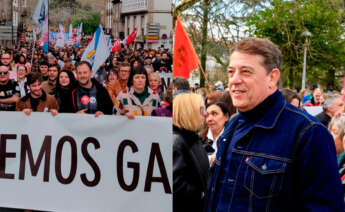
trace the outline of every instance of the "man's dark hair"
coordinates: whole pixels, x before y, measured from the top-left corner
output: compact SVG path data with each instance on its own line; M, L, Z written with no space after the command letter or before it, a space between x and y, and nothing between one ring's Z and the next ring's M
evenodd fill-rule
M54 67L56 67L59 73L61 68L59 67L61 66L56 63L53 64L49 65L48 69L49 71L49 68Z
M182 77L177 77L173 79L173 87L176 88L178 89L176 90L190 90L190 86L188 80Z
M39 64L39 66L45 65L48 66L48 64L47 60L42 60Z
M42 82L43 80L42 76L40 72L30 72L27 76L27 83L29 86L37 81Z
M123 67L131 67L131 64L127 62L122 62L119 64L120 68Z
M76 67L76 71L77 70L79 66L83 65L87 65L89 67L90 71L92 71L92 67L90 63L87 61L81 61L81 63L80 61Z
M281 52L279 49L274 43L267 39L255 38L249 38L245 39L238 42L232 47L230 51L230 55L232 55L235 51L252 55L261 55L264 59L262 63L266 70L268 74L269 73L274 69L276 68L280 70L281 70L281 63L282 57Z

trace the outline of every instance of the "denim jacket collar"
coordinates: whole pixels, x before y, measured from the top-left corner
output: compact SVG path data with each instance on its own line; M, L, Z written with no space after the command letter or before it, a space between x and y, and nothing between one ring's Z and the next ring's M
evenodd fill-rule
M274 99L272 104L270 106L266 111L265 115L255 124L255 127L266 129L273 129L276 125L279 118L283 110L286 105L286 102L283 96L279 90L277 90L273 95L277 94L276 95Z
M279 118L279 117L283 110L286 105L286 102L284 98L279 90L278 90L273 94L267 98L269 98L273 96L272 103L273 104L269 104L269 108L266 109L265 113L262 118L261 117L258 121L254 122L254 127L256 127L266 129L270 129L274 128ZM223 135L227 136L230 132L230 131L234 126L237 122L241 115L242 114L237 114L239 115L234 116L225 126Z

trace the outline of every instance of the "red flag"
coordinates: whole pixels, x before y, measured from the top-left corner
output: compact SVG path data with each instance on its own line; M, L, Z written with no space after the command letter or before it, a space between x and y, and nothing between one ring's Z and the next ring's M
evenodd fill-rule
M135 40L137 35L137 31L138 31L136 27L133 32L130 34L126 40L126 45L128 45L133 42L135 41L133 40Z
M112 52L115 52L121 49L121 41L118 37L118 39L116 39L112 48Z
M174 48L173 56L174 54L173 67L173 76L176 77L183 77L187 79L189 78L190 73L198 68L198 64L200 64L200 62L196 53L189 38L187 33L184 28L178 16L175 31L174 46L173 50Z

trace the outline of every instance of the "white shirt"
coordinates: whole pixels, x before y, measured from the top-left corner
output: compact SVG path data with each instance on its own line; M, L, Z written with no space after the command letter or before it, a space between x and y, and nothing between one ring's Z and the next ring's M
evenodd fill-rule
M207 138L213 141L212 147L215 151L213 154L209 155L208 156L210 161L211 156L215 154L216 154L217 150L217 141L220 135L224 132L224 127L222 130L216 138L214 141L213 136L213 135L211 130L209 129L208 128Z

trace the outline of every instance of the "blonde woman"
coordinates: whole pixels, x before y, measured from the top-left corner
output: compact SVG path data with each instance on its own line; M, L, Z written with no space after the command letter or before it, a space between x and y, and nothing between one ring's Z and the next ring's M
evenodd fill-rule
M205 113L205 108L202 97L200 95L192 93L187 93L183 94L179 94L173 101L173 133L174 137L173 150L173 212L180 212L189 211L198 212L203 210L203 197L207 187L207 181L209 164L207 154L202 145L201 140L195 131L199 130L203 122Z
M162 90L160 84L161 86L161 80L160 76L158 72L155 72L148 74L149 82L149 88L152 92L156 92L159 96L161 101L162 100L164 99L164 92Z

